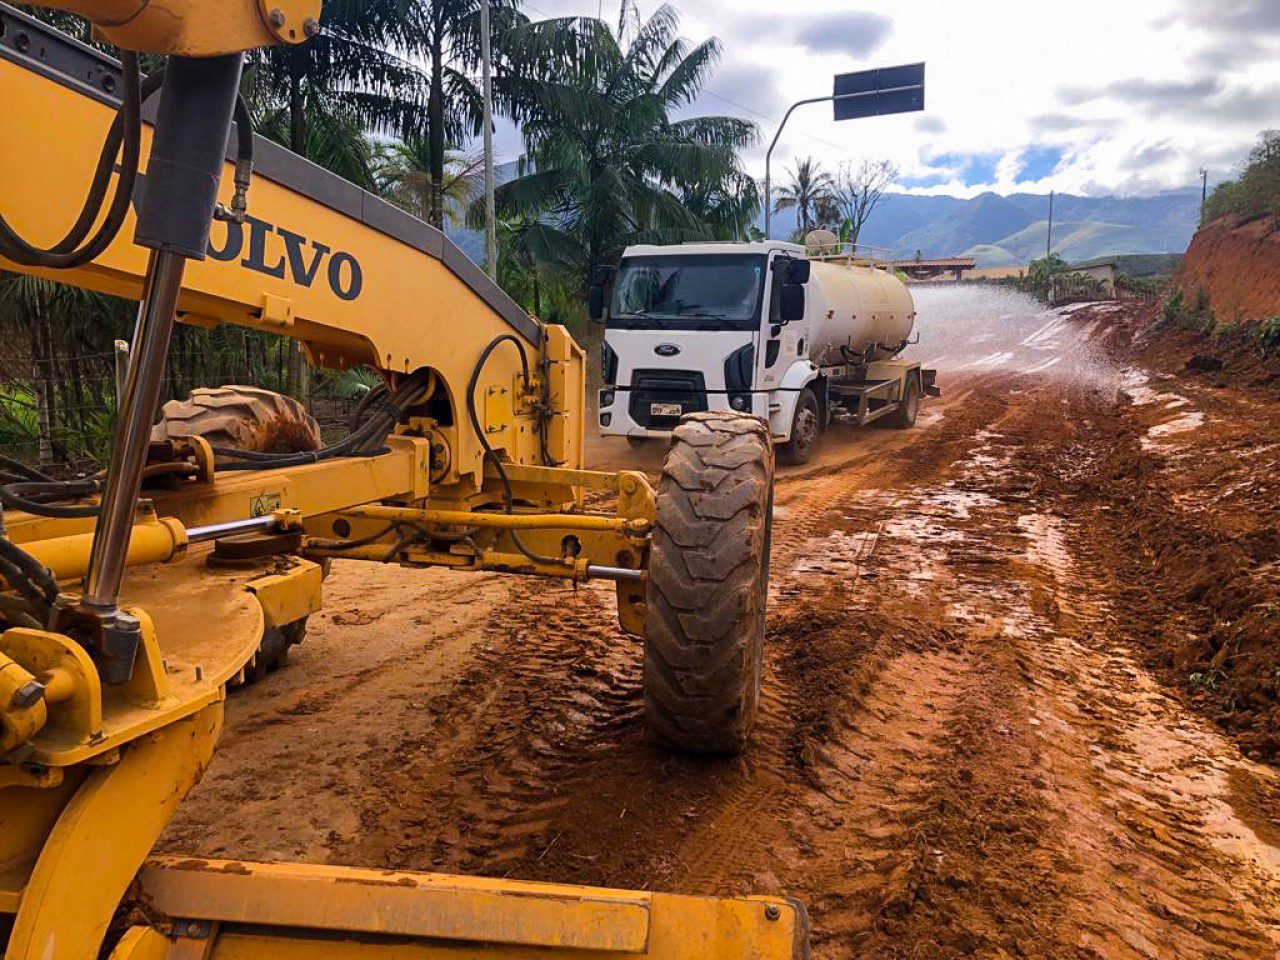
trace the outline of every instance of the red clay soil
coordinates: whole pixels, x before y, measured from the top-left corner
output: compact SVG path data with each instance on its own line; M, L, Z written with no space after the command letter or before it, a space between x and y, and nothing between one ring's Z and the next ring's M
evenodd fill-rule
M612 589L336 562L326 605L287 667L231 700L220 751L159 845L172 854L335 863L726 896L786 893L808 905L814 960L1260 960L1280 951L1280 771L1276 771L1275 611L1280 507L1280 402L1250 389L1213 387L1150 322L1114 304L1050 313L998 291L966 328L947 305L935 336L945 397L926 406L915 431L875 430L839 423L807 468L782 470L777 483L768 634L760 715L752 746L740 759L690 758L663 752L647 741L642 714L642 644L618 631Z
M1175 284L1191 298L1201 289L1206 292L1215 315L1220 322L1236 323L1256 321L1280 314L1280 217L1265 217L1246 221L1235 218L1223 218L1209 224L1197 232L1175 276Z
M1131 423L1099 420L1089 442L1095 468L1084 485L1074 464L1065 471L1060 489L1078 498L1085 516L1106 512L1122 520L1093 528L1101 534L1093 543L1099 560L1127 589L1132 601L1117 610L1147 651L1149 664L1235 737L1245 753L1280 764L1280 524L1280 419L1274 402L1262 402L1280 380L1280 358L1157 323L1152 306L1133 305L1123 312L1106 307L1113 352L1154 373L1150 388L1167 391L1156 396L1131 393L1130 416L1153 426L1185 411L1194 411L1204 425L1176 434L1177 445L1135 435ZM1240 392L1240 380L1270 389ZM1223 362L1221 369L1204 371L1206 358ZM1082 323L1092 319L1088 308L1074 315Z

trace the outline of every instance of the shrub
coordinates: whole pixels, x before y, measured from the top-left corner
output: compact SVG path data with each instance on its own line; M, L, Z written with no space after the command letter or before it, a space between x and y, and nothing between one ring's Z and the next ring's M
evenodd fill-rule
M1280 316L1274 316L1260 321L1256 327L1256 337L1261 347L1268 352L1280 351Z
M1280 130L1267 130L1262 133L1239 177L1235 180L1219 184L1208 199L1205 210L1205 221L1231 215L1257 217L1272 214L1280 215Z

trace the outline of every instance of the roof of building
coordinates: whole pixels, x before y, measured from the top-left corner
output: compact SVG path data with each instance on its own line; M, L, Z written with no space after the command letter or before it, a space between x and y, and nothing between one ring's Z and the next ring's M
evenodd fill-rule
M1113 258L1105 257L1071 263L1056 270L1053 272L1072 272L1089 269L1103 267L1119 268L1119 262Z
M951 258L923 259L893 259L886 262L896 267L935 267L972 269L976 267L976 259L967 257L955 257Z

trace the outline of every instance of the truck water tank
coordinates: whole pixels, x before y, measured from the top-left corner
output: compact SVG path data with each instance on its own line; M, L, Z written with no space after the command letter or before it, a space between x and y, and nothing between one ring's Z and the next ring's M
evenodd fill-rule
M842 363L852 358L883 359L897 354L911 337L916 316L913 300L905 284L887 270L846 259L812 260L811 278L806 290L810 342L809 355L812 362L821 366Z

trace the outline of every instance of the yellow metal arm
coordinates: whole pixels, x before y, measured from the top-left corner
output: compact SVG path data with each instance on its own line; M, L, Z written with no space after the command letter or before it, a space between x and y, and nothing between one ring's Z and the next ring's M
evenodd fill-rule
M144 53L201 57L237 53L281 43L297 44L319 33L320 0L56 0L38 5L77 14L90 21L104 39L123 49Z

